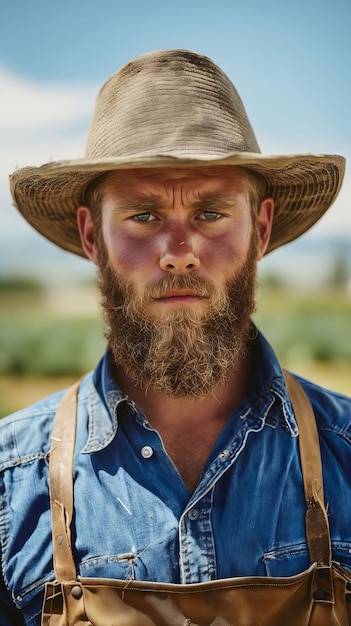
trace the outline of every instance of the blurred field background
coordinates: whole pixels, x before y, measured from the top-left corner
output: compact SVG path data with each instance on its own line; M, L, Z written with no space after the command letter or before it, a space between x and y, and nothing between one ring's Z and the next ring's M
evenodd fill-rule
M30 404L54 391L65 387L95 366L104 350L105 344L99 313L98 297L93 280L67 286L55 285L48 287L33 279L7 276L0 279L0 417ZM277 277L268 273L261 277L258 295L258 310L255 316L256 323L271 342L284 366L331 389L351 395L351 297L347 267L338 260L333 271L324 284L319 284L315 288L285 284Z
M139 54L155 49L186 48L208 55L228 74L241 96L264 154L327 153L344 155L350 164L351 130L350 117L351 83L349 79L351 0L297 0L285 3L275 0L241 2L230 0L180 0L173 4L159 0L120 2L113 0L48 2L44 0L0 1L0 77L1 87L0 110L0 416L20 408L67 384L94 366L105 348L92 272L87 279L86 261L64 253L37 234L11 206L7 175L18 167L83 156L89 123L97 92L109 75ZM269 255L258 296L258 311L255 320L275 348L284 365L331 388L351 394L351 168L347 167L344 183L337 201L313 232Z

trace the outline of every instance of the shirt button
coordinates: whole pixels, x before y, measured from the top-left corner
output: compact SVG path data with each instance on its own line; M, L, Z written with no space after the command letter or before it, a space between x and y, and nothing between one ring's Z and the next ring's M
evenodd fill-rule
M129 402L126 403L126 408L129 414L134 415L135 413L135 408L133 404Z
M151 446L143 446L141 450L141 454L144 459L148 459L152 457L154 453L154 452Z
M195 508L192 509L191 508L187 514L189 519L193 521L197 520L199 516L199 511Z

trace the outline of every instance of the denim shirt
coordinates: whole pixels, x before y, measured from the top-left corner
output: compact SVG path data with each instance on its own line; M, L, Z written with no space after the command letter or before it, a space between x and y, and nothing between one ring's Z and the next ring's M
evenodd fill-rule
M298 432L281 369L273 350L260 334L255 341L256 365L247 393L220 434L204 467L197 489L190 495L156 432L139 409L116 385L110 371L110 353L106 353L94 372L85 377L80 387L74 469L74 495L75 511L72 530L72 547L78 574L83 576L188 583L238 576L292 576L309 567L305 528L305 504L298 445ZM3 580L0 586L0 625L21 624L39 625L44 583L54 579L52 558L51 525L48 486L48 461L52 426L61 392L1 421L0 428L0 532ZM299 379L312 403L319 430L325 488L334 559L351 571L351 399Z

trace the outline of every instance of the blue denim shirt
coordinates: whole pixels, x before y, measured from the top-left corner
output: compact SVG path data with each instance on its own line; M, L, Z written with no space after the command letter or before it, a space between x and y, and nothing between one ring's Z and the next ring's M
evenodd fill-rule
M252 575L289 576L303 571L309 566L304 521L305 505L298 446L298 432L281 369L274 352L259 334L256 340L256 365L247 395L236 409L220 435L205 465L197 490L190 496L176 468L168 456L158 433L150 427L146 417L116 385L110 373L110 354L106 354L94 372L85 378L80 387L74 473L75 513L72 534L73 551L78 573L83 576L190 583L228 577ZM44 583L54 579L48 487L48 460L52 427L60 392L2 421L0 429L0 531L3 583L0 587L0 625L25 623L39 625ZM332 541L333 558L351 571L351 400L300 379L312 403L319 428L325 486Z

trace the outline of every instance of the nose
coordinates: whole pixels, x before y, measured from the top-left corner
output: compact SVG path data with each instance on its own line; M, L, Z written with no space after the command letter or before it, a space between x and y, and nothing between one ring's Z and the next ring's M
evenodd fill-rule
M191 236L187 235L183 232L178 231L169 235L160 256L160 266L163 271L179 274L192 272L198 269L200 265L200 261L194 247L194 242Z

